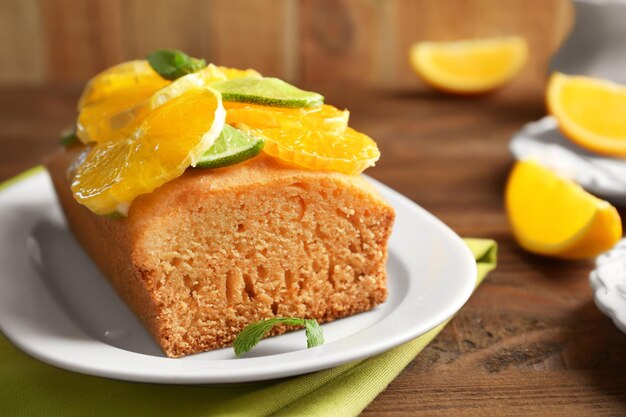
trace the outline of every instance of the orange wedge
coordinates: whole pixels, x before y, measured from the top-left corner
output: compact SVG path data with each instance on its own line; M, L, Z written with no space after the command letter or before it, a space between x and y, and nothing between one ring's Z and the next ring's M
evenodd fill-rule
M97 214L126 213L132 201L141 194L148 193L167 182L178 177L190 166L194 165L220 134L224 124L225 114L219 92L209 88L196 88L188 91L149 112L141 122L123 128L107 140L95 144L78 167L74 176L71 187L76 200Z
M415 72L429 84L436 88L449 92L467 94L488 92L505 84L514 78L522 69L527 59L528 53L527 43L521 36L467 40L448 42L422 42L414 44L410 50L410 61Z
M535 162L527 160L516 163L510 175L506 188L505 205L514 236L521 247L532 253L568 259L576 259L594 257L614 246L622 236L621 220L615 208L607 202L595 197L570 180L559 176Z
M547 101L549 110L557 120L560 128L568 138L579 145L590 150L600 153L615 156L626 157L626 86L595 78L579 76L569 76L560 73L556 73L551 76L547 90Z

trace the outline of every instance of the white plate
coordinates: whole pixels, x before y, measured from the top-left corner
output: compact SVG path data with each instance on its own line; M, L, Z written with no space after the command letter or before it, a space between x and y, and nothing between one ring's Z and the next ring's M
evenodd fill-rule
M476 268L472 255L461 239L438 219L393 190L373 180L374 185L395 208L397 217L389 246L389 298L383 305L371 311L323 325L326 345L306 350L304 333L300 331L264 340L243 358L236 359L232 349L222 349L178 359L166 358L132 314L108 285L67 229L47 173L40 171L0 191L0 328L13 343L32 356L57 366L79 372L132 381L196 384L242 382L277 378L307 373L375 355L417 337L446 320L462 307L472 292L476 276Z
M601 311L612 319L616 325L622 332L626 333L626 239L622 239L614 248L599 256L596 260L596 268L590 275L590 282L594 292L594 300L597 306Z

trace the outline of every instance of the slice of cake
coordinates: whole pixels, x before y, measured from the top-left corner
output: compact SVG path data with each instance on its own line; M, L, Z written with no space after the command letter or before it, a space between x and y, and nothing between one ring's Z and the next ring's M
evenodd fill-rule
M276 318L325 322L367 310L385 301L387 245L394 218L393 210L358 173L373 165L381 154L372 138L348 126L349 112L324 103L323 95L302 90L279 79L264 77L256 71L218 67L175 50L158 50L148 56L148 60L129 61L107 69L90 80L79 101L75 131L64 139L65 148L49 159L47 165L70 228L114 288L144 324L168 356L177 357L231 345L242 329L260 320ZM273 328L270 334L279 334L291 328L284 325Z
M393 209L359 176L291 168L270 157L260 156L234 166L212 170L192 170L134 201L126 218L96 215L74 200L66 172L80 149L60 151L49 160L48 167L71 230L119 294L138 316L168 356L177 357L230 345L238 333L249 323L271 317L306 317L325 322L370 309L386 299L386 247L394 217ZM277 327L272 334L283 333L287 328Z

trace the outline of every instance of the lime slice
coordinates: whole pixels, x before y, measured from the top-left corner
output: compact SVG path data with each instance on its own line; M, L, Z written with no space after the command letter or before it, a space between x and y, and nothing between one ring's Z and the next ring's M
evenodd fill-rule
M324 101L324 97L317 93L302 90L279 79L275 78L240 78L215 83L211 86L221 92L224 101L252 103L264 105L268 106L298 108L305 107L318 107L322 105Z
M198 168L216 168L223 167L239 163L258 155L263 148L264 144L264 138L253 136L247 133L234 128L226 123L221 133L214 143L200 158L195 167Z

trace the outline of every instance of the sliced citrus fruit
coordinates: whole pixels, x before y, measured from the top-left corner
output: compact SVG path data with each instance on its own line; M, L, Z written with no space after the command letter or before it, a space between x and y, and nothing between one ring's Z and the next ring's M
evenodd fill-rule
M184 93L149 112L140 124L127 127L119 131L109 140L95 144L78 167L72 182L72 190L77 201L97 214L109 214L115 212L126 213L131 202L139 195L150 192L161 185L179 176L190 166L194 166L205 151L209 149L222 130L226 118L219 92L209 88L196 88Z
M223 130L213 144L200 158L196 165L196 168L216 168L223 167L239 163L251 158L259 154L263 148L264 144L264 138L259 136L255 136L246 132L239 130L228 125L224 125Z
M532 253L570 259L587 258L596 256L615 245L621 237L622 231L621 221L616 209L607 202L599 199L585 191L579 186L570 180L559 176L550 170L533 161L528 160L516 163L510 175L506 188L505 204L508 216L514 236L521 247Z
M515 77L520 71L526 62L528 54L527 42L521 37L514 36L510 37L491 38L444 42L422 42L414 44L411 48L409 57L413 68L419 76L432 86L446 91L466 94L487 92L503 85Z
M116 95L121 92L127 94L133 91L133 95L143 95L148 98L153 92L170 83L170 81L164 79L157 73L152 68L146 60L135 60L116 65L98 74L88 82L78 102L78 110L87 105Z
M255 77L259 74L252 70L241 70L233 68L220 67L210 64L200 71L183 76L156 89L156 85L118 90L105 98L91 103L82 107L78 115L76 134L83 143L98 142L109 139L117 131L133 123L138 122L152 110L172 99L194 88L207 86L219 81L228 80L230 76L236 78Z
M367 168L374 165L381 155L376 144L370 137L351 128L347 128L342 132L322 129L300 128L271 128L258 131L265 136L264 152L285 162L309 169L335 171L353 175L359 174Z
M212 73L215 79L226 80L242 78L255 78L259 79L263 77L261 74L255 70L251 69L245 69L245 70L220 66L216 66L210 63L207 67L206 71Z
M626 156L626 94L626 86L595 78L580 76L569 76L560 73L556 73L551 76L547 89L547 101L549 110L557 120L559 127L567 137L579 145L590 150L604 154L622 157Z
M289 107L293 108L304 107L315 107L323 105L324 97L318 93L302 90L277 78L261 78L245 77L224 81L218 82L212 85L215 89L221 92L224 101L229 101L262 104L266 106Z
M283 127L309 127L319 129L342 131L347 127L350 113L346 110L340 110L332 106L324 104L318 107L296 108L287 108L263 106L249 103L228 102L224 102L224 106L227 111L227 123L234 125L243 124L250 128L261 129Z

